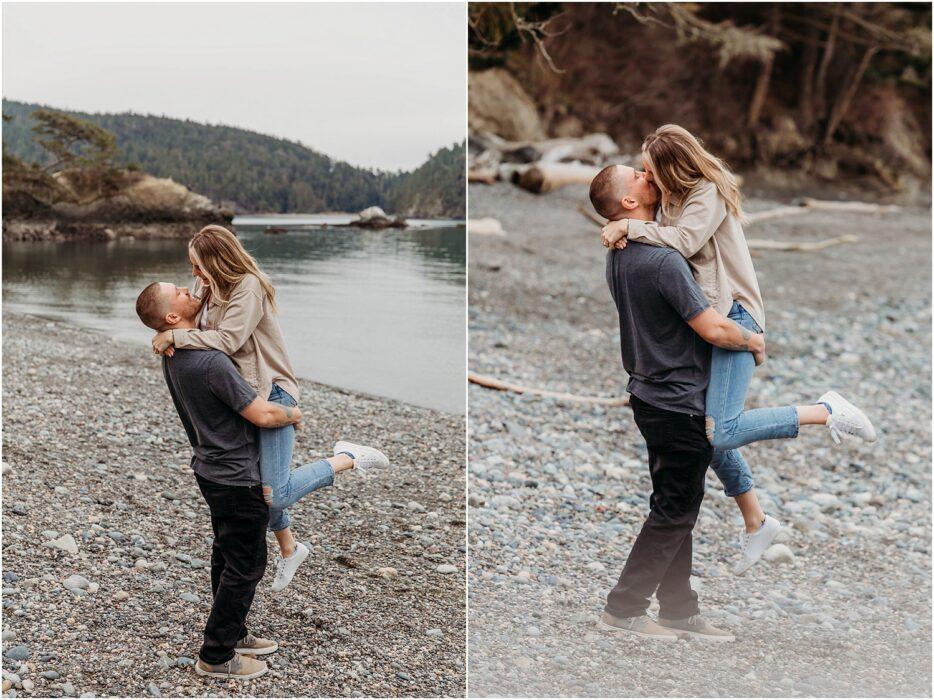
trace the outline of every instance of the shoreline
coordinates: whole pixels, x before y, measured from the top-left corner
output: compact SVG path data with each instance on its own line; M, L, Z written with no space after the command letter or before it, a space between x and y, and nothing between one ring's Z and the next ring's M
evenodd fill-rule
M312 553L284 594L270 593L271 563L259 586L249 621L257 633L281 642L265 677L231 687L195 677L188 663L196 654L209 600L210 521L188 464L191 452L155 358L122 341L106 339L68 324L8 312L3 315L4 495L4 647L25 646L28 660L4 659L4 670L32 683L35 695L145 696L153 686L164 696L202 696L220 689L238 696L446 696L464 693L465 585L464 418L301 380L305 418L296 440L295 460L310 461L330 452L334 439L351 439L380 446L394 463L390 471L362 479L351 472L290 508L296 537L308 543ZM94 590L78 597L62 585L75 573L88 579ZM43 544L64 534L75 538L77 553L59 551ZM377 571L390 566L397 574L386 578ZM269 562L276 549L269 539Z
M107 242L119 240L129 240L182 239L189 238L200 228L209 223L219 223L215 220L195 221L145 222L102 222L54 219L23 219L4 217L2 229L3 242ZM268 221L307 217L334 216L354 216L358 214L238 214L233 218L262 218ZM303 223L298 225L306 229L323 228L357 228L352 223ZM442 218L436 220L442 228L465 226L465 219ZM384 227L376 230L417 230L430 227L416 222L402 229L395 227ZM220 221L222 225L235 229L237 223L233 221ZM435 220L410 217L410 221L418 222ZM241 225L264 226L264 222L254 224L241 222ZM368 227L358 227L364 230Z
M321 387L330 390L368 399L395 403L415 409L429 411L444 416L454 418L464 418L465 412L453 412L422 405L409 401L363 390L355 389L325 382L306 377L295 376L299 382ZM4 323L7 316L20 317L24 319L34 319L45 322L49 322L84 333L91 333L109 342L121 343L133 347L146 347L144 342L138 343L130 339L110 336L103 330L81 324L71 320L29 312L3 310Z

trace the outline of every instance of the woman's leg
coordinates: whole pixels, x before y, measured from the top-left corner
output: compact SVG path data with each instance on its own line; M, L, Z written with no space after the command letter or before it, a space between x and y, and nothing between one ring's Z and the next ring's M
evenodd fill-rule
M335 474L353 468L355 462L348 455L342 454L291 469L295 436L294 426L287 426L282 428L262 430L260 435L261 443L261 466L264 494L270 507L270 529L275 533L285 557L289 555L296 545L289 528L290 520L287 508L312 491L332 485ZM296 405L292 397L276 386L270 396L270 402L292 406Z
M725 494L734 499L742 515L747 533L753 533L759 529L765 519L765 514L756 495L750 468L738 450L729 450L725 451L715 450L711 463L711 467L717 475L724 487Z
M797 436L799 427L799 411L793 406L744 410L747 391L755 368L753 353L732 351L714 347L712 351L710 381L707 392L707 434L715 449L725 451L734 449L750 443L769 439L792 438ZM741 326L743 319L734 318ZM806 412L808 419L813 416Z

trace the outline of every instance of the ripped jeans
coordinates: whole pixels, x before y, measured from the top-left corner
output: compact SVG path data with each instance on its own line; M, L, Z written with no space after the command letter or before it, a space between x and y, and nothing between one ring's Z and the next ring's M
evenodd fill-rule
M275 532L290 527L290 518L287 508L309 493L316 490L333 484L334 472L329 462L323 459L291 470L291 465L295 436L294 426L259 430L260 444L260 469L264 496L269 507L269 517L268 530ZM293 407L297 405L293 398L275 383L268 400L272 403Z
M745 399L755 366L753 353L732 351L714 347L712 351L710 379L706 395L707 433L714 449L711 467L723 485L727 496L734 497L750 491L754 484L750 469L737 448L750 443L765 440L797 437L799 428L797 409L793 406L744 410ZM728 317L746 329L759 333L761 329L739 302L734 302Z

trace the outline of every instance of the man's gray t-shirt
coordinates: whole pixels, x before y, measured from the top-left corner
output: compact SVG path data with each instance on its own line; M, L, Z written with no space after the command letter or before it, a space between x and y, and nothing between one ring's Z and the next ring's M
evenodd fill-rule
M711 305L692 276L688 263L681 254L671 249L644 244L632 241L622 250L612 249L607 253L606 276L619 316L621 350L623 365L629 375L628 391L650 405L671 411L700 415L705 415L705 396L710 370L710 345L697 335L687 322Z
M240 375L228 356L218 350L198 350L176 349L174 357L163 357L163 372L172 398L193 449L191 467L196 474L207 480L222 484L251 486L260 483L259 461L260 455L257 428L238 414L257 397L257 393Z

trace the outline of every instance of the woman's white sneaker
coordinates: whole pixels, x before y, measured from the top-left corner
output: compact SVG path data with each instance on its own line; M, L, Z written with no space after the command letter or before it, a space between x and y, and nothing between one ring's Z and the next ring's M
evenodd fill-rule
M874 442L877 438L876 433L872 424L864 412L846 400L836 392L829 391L819 398L818 403L826 403L830 408L830 414L826 424L830 431L831 438L836 444L840 444L842 437L846 435L856 436L868 442Z
M734 568L734 575L741 575L757 562L768 548L782 527L778 520L766 515L765 520L757 532L751 534L744 532L742 538L742 549L739 560Z
M334 446L334 456L344 452L352 454L354 462L354 470L364 475L370 468L383 469L390 467L390 463L385 454L376 448L360 445L345 441L338 441Z
M275 567L274 579L271 587L272 591L279 592L288 586L297 570L309 555L310 549L299 541L292 555L286 558L281 557L277 557Z

